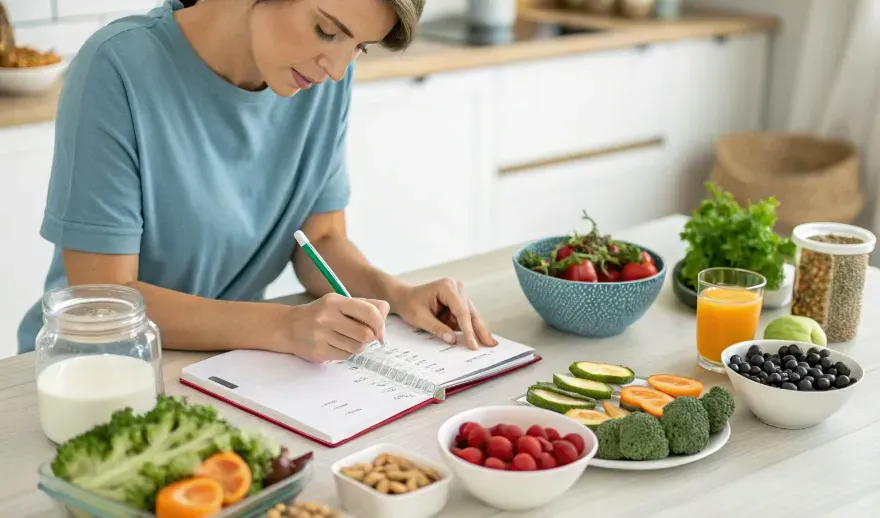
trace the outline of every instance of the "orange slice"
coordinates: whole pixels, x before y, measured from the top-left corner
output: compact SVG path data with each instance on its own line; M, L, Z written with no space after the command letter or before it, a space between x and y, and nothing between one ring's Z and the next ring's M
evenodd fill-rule
M689 378L679 376L659 374L650 376L647 380L648 384L655 389L674 397L680 397L684 396L695 397L700 397L703 390L703 384L696 380Z
M204 461L197 471L197 475L208 477L216 481L221 485L223 492L223 502L225 506L236 503L243 499L248 493L252 482L252 472L244 459L233 451L216 453Z
M206 477L195 477L181 480L175 483L162 488L157 495L156 518L202 518L212 516L221 510L223 503L223 489L217 481Z

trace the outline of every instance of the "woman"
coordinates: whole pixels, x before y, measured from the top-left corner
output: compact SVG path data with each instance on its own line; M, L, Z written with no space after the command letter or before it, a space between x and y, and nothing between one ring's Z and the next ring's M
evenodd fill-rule
M96 32L77 55L67 75L57 117L55 155L41 235L56 245L45 287L105 283L133 286L145 296L149 316L161 328L165 347L189 350L263 349L291 353L314 362L343 359L382 336L386 316L391 312L453 344L457 342L455 330L461 330L467 347L496 344L460 283L447 279L412 287L371 266L346 237L344 210L350 196L344 147L354 59L376 44L400 51L411 43L425 0L207 0L202 2L174 0L148 14L120 20ZM299 279L316 301L296 307L260 302L264 289L291 261ZM356 298L338 297L293 240L293 233L302 229ZM32 350L42 320L39 303L25 317L19 329L19 352Z

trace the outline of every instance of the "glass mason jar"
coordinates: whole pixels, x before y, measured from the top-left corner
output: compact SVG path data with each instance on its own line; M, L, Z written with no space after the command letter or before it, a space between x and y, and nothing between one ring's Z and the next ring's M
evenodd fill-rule
M82 285L56 289L48 292L42 297L43 325L35 340L35 371L39 412L43 431L54 443L61 443L100 424L108 422L114 412L128 407L138 414L153 409L158 394L164 393L161 359L161 342L159 330L146 316L145 301L139 291L129 287L113 285Z

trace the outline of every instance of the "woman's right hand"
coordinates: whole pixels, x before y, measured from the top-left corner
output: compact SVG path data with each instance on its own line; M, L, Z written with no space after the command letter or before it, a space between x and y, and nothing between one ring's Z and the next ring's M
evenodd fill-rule
M363 352L367 345L377 340L383 343L385 320L390 310L389 304L381 300L349 298L332 292L306 305L290 307L291 318L284 323L286 330L282 351L294 354L308 361L317 363L349 359L351 355Z

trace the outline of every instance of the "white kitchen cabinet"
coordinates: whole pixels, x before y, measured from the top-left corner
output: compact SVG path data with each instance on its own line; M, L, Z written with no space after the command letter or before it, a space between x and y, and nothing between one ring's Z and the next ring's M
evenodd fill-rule
M581 218L584 211L597 222L605 234L676 211L670 200L668 180L672 175L665 163L666 149L662 140L631 149L618 151L599 156L499 175L492 197L494 238L493 244L498 247L554 236L564 235L574 230L585 232L592 228L591 224Z
M763 130L768 86L767 71L770 40L766 34L748 34L728 38L691 40L667 44L661 117L667 124L667 136L669 140L670 165L676 173L676 181L680 184L679 203L682 211L690 211L706 194L704 183L709 177L714 160L714 142L725 134Z
M395 274L465 257L487 249L486 233L490 207L485 201L491 188L492 163L491 128L491 80L489 70L471 70L433 75L425 78L394 80L356 84L353 92L348 139L348 163L352 195L346 215L349 236L371 263L390 273ZM269 296L288 293L300 288L290 268L266 291Z
M52 245L40 237L39 230L42 219L51 167L54 132L52 123L0 131L0 179L3 183L0 192L0 255L0 284L4 292L0 300L0 359L15 354L17 346L16 333L18 325L26 310L42 296L45 278L53 252Z
M663 45L596 52L552 59L522 62L498 67L495 74L496 103L493 130L496 134L497 161L500 167L513 167L538 161L552 160L589 153L593 148L617 145L621 142L662 136L667 122L656 116L659 110L657 93L663 80Z

